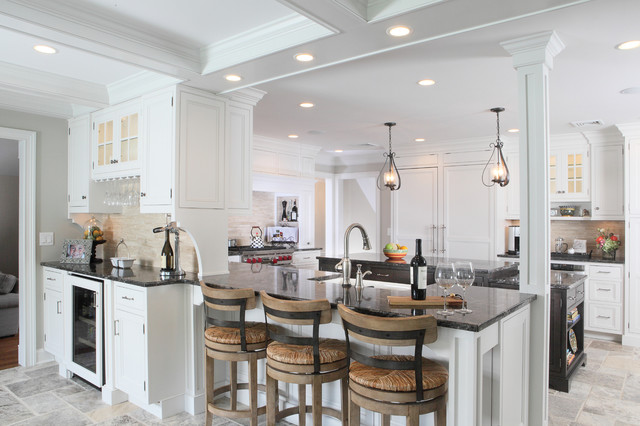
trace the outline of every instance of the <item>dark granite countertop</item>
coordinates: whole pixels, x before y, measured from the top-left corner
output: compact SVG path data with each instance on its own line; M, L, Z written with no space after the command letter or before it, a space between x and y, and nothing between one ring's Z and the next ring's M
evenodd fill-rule
M514 262L504 261L493 261L430 257L425 257L429 269L435 269L438 262L472 261L476 274L487 275L490 277L494 274L508 271L517 273L518 267ZM359 261L371 263L378 263L385 267L403 269L408 269L412 256L409 252L404 259L399 261L395 260L391 261L382 253L370 253L355 253L350 255L352 265L356 265ZM333 257L319 256L318 259L328 259L337 263L342 259L338 257Z
M321 247L315 247L311 248L297 248L294 250L299 251L310 251L323 250L323 248Z
M615 260L609 259L605 259L600 256L592 256L589 258L584 260L579 258L574 259L562 258L554 258L553 253L551 256L551 260L555 262L562 262L564 261L569 262L592 263L597 263L620 264L624 264L625 262L624 258L618 256ZM497 257L504 258L508 258L519 259L519 255L511 255L506 253L504 254L498 254Z
M61 263L57 261L50 261L48 262L41 262L41 265L66 271L94 277L122 282L143 287L150 287L164 285L185 283L198 285L199 281L196 273L188 273L182 278L169 278L165 279L160 277L160 268L136 265L129 269L114 268L109 261L97 264L83 265Z
M561 289L565 290L576 286L585 281L588 275L561 271L551 271L551 278L550 283L552 289Z
M393 316L412 315L411 310L390 308L386 296L409 296L410 290L388 288L386 284L381 284L377 287L366 279L361 302L357 304L354 286L347 289L343 288L338 278L331 281L321 281L322 276L336 276L336 274L324 271L307 270L281 266L277 267L256 264L252 265L237 263L229 263L230 274L207 276L203 278L204 282L214 287L227 288L244 288L249 286L257 292L264 290L270 294L297 300L328 299L332 306L343 303L377 314ZM536 296L509 290L472 286L467 291L469 306L473 313L463 315L458 313L446 318L435 314L439 308L425 309L424 312L435 315L439 326L478 332L534 300ZM427 295L441 295L442 291L434 285L428 285Z

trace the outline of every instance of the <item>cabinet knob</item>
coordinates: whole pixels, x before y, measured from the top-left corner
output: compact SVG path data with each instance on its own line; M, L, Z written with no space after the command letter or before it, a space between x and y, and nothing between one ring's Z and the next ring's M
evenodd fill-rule
M83 200L87 198L84 194L82 197L81 195L81 199L83 199Z
M600 208L599 207L595 207L595 210L599 210Z
M141 197L145 197L146 195L146 193L142 192L140 194Z

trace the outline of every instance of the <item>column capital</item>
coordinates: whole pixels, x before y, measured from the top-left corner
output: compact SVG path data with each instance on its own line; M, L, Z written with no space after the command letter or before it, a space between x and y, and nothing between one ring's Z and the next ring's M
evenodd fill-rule
M515 68L529 65L544 64L549 68L553 68L553 58L566 47L554 30L526 36L502 42L500 44L513 58Z
M634 123L616 124L616 127L625 138L634 138L640 136L640 122L636 122Z

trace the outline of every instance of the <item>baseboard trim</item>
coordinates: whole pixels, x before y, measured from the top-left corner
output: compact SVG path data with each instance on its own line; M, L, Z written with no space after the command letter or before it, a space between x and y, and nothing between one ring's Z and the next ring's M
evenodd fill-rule
M38 349L36 353L36 364L40 364L56 360L54 356L43 349Z
M194 416L204 412L205 410L205 404L206 398L204 394L194 395L196 396L185 394L184 411Z
M640 336L634 335L623 335L622 338L622 344L626 346L629 346L640 347Z

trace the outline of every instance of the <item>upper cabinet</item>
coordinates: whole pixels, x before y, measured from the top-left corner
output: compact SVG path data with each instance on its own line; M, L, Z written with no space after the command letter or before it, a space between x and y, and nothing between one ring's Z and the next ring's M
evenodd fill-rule
M549 158L549 187L550 201L554 202L571 201L590 201L589 177L590 173L589 148L587 144L582 146L559 148L551 148Z
M296 144L271 139L261 138L256 138L253 149L254 155L252 165L253 172L284 176L299 177L315 177L315 158L321 147Z
M92 116L92 178L97 180L136 176L140 176L140 164L139 160L141 148L140 125L140 99L125 103L99 111Z
M611 220L624 220L624 168L623 145L594 145L592 149L592 219Z

